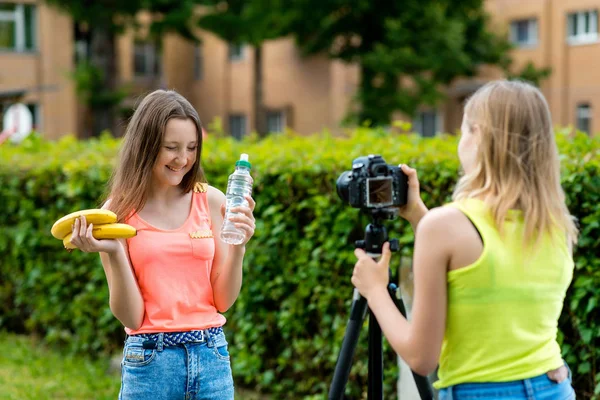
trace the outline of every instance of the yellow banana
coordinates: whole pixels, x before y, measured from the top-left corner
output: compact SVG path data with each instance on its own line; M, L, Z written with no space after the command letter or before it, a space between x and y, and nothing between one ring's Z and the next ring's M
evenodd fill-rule
M94 226L102 224L115 223L117 222L117 215L111 211L100 209L88 209L71 213L61 218L55 222L51 229L52 235L56 238L62 240L65 236L71 232L72 226L75 221L75 219L84 215L88 224L92 223Z
M129 238L135 236L137 232L133 226L127 224L119 223L108 223L110 224L94 225L92 229L92 236L97 239L108 239ZM63 242L64 247L68 249L73 249L77 247L71 243L72 231L64 237Z

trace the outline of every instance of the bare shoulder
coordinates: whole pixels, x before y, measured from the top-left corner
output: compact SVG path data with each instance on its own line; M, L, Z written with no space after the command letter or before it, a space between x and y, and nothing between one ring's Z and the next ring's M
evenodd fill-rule
M427 232L443 232L447 233L453 231L460 230L465 222L469 222L464 214L458 209L453 207L443 206L429 210L421 220L419 223L419 230L423 230Z
M470 223L466 216L458 209L453 207L443 206L442 207L434 208L427 212L418 224L415 241L415 248L426 249L431 254L435 253L449 262L456 250L456 244L464 242L465 232L469 232L469 227ZM446 268L446 263L443 267Z
M224 203L226 198L224 193L220 190L219 189L209 185L207 185L207 193L209 205L214 209L220 209L220 205Z
M207 194L209 197L209 199L213 198L220 199L225 199L225 194L219 189L215 187L208 185L207 186Z

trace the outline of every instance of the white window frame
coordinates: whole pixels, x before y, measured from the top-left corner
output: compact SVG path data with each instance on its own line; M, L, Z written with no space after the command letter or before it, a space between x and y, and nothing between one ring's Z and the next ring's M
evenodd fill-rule
M590 135L591 134L592 112L592 108L590 103L581 103L577 104L576 113L576 125L577 129ZM582 128L583 123L587 125L587 130Z
M272 110L267 112L267 129L268 133L283 133L287 125L286 118L286 114L284 110ZM275 127L270 126L275 124ZM272 121L276 121L273 124Z
M535 47L538 43L538 23L537 18L527 18L525 19L519 19L511 21L510 28L510 39L513 44L519 47ZM527 24L527 40L523 42L519 41L518 36L518 24L525 23Z
M245 46L242 44L229 43L228 52L228 60L234 62L243 60L245 57Z
M7 22L14 22L15 36L15 44L14 48L0 48L0 52L5 51L24 52L35 51L37 44L36 37L37 39L37 17L35 5L17 3L13 3L15 7L14 11L0 11L0 21ZM32 7L31 33L32 37L32 49L26 49L26 31L27 29L25 15L25 6Z
M234 114L230 114L228 118L229 130L231 136L238 140L240 140L247 135L248 129L248 121L246 115L241 113ZM239 123L239 127L234 121L235 119Z
M580 44L593 43L597 42L599 38L598 33L598 9L591 9L589 10L583 10L567 14L567 40L569 44ZM576 25L573 27L573 21L576 21Z

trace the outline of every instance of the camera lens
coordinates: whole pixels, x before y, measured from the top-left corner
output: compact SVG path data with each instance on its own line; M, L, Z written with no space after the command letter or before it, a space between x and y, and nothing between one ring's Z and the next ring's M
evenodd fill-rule
M351 171L344 171L338 178L336 183L336 187L338 195L345 203L349 203L349 183L351 180L351 176L350 178Z

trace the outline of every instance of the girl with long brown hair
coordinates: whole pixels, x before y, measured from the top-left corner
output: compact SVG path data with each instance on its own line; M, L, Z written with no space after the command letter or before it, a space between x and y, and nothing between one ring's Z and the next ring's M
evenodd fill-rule
M241 245L228 245L221 241L219 231L223 221L225 196L221 191L207 184L201 165L202 129L197 112L185 98L173 91L157 90L146 96L134 112L123 140L119 161L111 178L107 199L103 207L116 213L119 220L135 227L138 235L126 240L96 240L92 235L93 224L88 225L83 217L75 222L71 242L84 252L99 252L110 292L110 309L124 326L127 334L122 364L122 382L119 398L125 400L166 399L233 399L233 382L226 339L222 327L226 321L222 314L235 302L240 292L245 245L253 235L255 227L253 212L255 202L247 196L249 206L232 209L236 215L230 219L246 234Z

